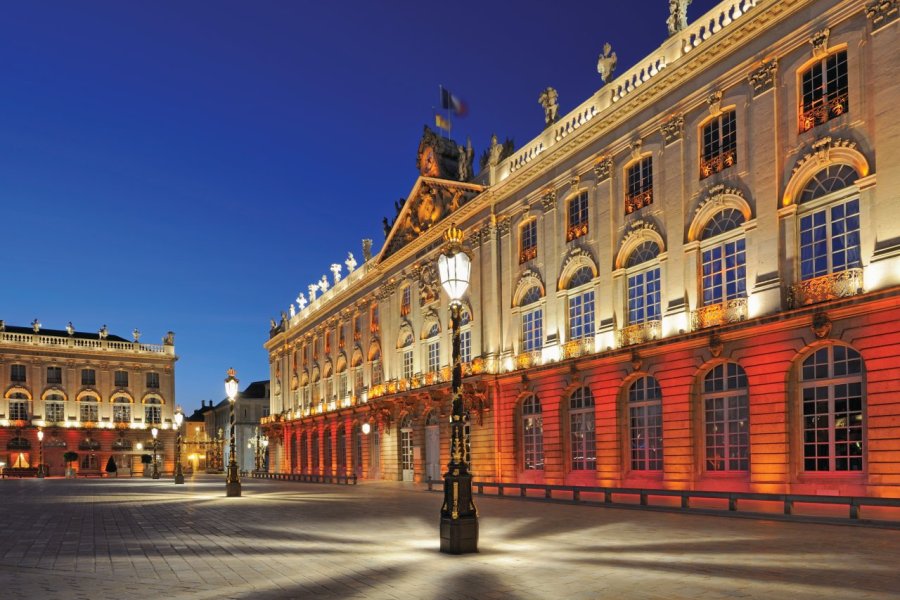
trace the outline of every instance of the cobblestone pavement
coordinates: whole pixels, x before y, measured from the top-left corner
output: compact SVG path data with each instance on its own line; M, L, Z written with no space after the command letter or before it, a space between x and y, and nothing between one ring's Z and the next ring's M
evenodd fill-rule
M59 479L0 480L0 598L247 598L480 598L601 598L606 599L755 598L799 600L805 598L900 598L900 530L767 521L484 498L479 499L481 534L479 554L449 557L438 552L438 513L441 497L412 484L364 483L355 487L245 480L242 498L225 498L222 477L199 476L180 487L167 480L122 479L78 481Z

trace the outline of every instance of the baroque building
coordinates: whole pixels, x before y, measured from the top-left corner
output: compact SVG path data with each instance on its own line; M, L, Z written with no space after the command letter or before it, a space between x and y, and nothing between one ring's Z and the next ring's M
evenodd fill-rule
M676 27L658 49L618 76L609 76L615 60L607 47L601 57L604 86L565 116L548 110L545 130L507 157L495 139L480 174L469 176L470 152L426 129L418 153L420 173L378 252L340 279L340 270L270 331L271 416L262 421L270 441L271 471L410 480L440 479L448 458L450 353L448 302L435 273L442 235L453 222L465 231L473 269L463 317L464 396L469 418L472 469L477 480L579 485L860 495L900 497L900 317L900 122L891 116L900 95L897 2L853 0L726 0L692 23Z
M160 471L172 473L174 466L174 366L177 359L174 348L174 334L170 331L159 345L139 342L140 333L136 329L131 340L109 333L104 325L98 333L78 332L69 324L65 330L44 329L37 320L29 327L8 326L0 320L0 388L4 392L0 401L0 456L4 456L6 474L36 474L43 453L43 463L50 476L63 476L67 465L83 475L101 474L111 457L116 464L118 477L144 473L141 456L153 453L152 427L158 428L157 457ZM69 451L78 453L78 461L68 465L62 456Z

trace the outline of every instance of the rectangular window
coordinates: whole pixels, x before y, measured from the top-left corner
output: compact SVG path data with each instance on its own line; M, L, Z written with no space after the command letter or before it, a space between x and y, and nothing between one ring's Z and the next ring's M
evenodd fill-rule
M729 300L746 297L745 280L746 271L745 260L745 239L741 238L703 250L702 256L702 270L703 302L704 306L716 304Z
M659 401L636 404L632 403L629 409L629 425L631 440L631 469L636 470L662 470L663 466L662 453L662 420L661 405Z
M20 383L26 383L26 369L25 365L19 364L11 365L10 378L11 382Z
M79 418L82 423L89 422L95 423L95 422L99 421L99 408L97 402L81 402L79 406Z
M161 407L158 405L145 405L145 422L151 424L159 424L161 421Z
M570 429L571 463L572 470L594 470L596 465L596 454L594 422L594 415L593 411L570 412Z
M748 406L745 397L736 396L705 398L706 449L707 471L746 471L749 467L749 421Z
M853 199L845 203L827 207L812 213L800 217L800 245L801 279L805 280L861 266L860 255L859 214L859 199Z
M438 341L428 342L427 351L427 363L429 372L438 372L440 368L440 342Z
M543 338L542 327L542 309L536 309L523 314L522 320L523 334L523 351L528 352L541 351Z
M700 165L700 180L704 179L729 167L736 163L736 128L735 111L732 110L721 114L705 125L702 131L702 139L703 147Z
M29 420L28 409L28 400L9 400L9 416L10 420Z
M629 324L636 324L660 319L660 271L658 267L632 275L628 277L628 298Z
M412 378L413 374L413 350L405 350L402 355L402 372L401 377L404 379L408 379Z
M361 319L361 315L356 315L353 321L354 325L353 326L353 337L355 341L359 341L361 338L362 323Z
M401 307L400 309L401 315L405 316L409 314L411 310L411 286L407 286L402 289L401 303Z
M338 374L338 398L342 400L347 397L348 393L348 376L346 371L342 371L342 372Z
M64 402L47 402L45 405L45 420L51 423L61 423L65 421L64 408Z
M146 387L155 389L159 387L159 374L154 372L147 372L146 375Z
M471 362L471 330L467 329L460 333L460 350L461 362L466 363Z
M813 128L847 112L849 108L848 93L847 52L846 50L834 53L813 65L801 75L802 99L799 120L799 132L803 133Z
M373 305L371 309L370 328L371 333L378 333L380 329L380 321L379 310L377 305Z
M577 340L590 337L594 335L594 291L590 291L575 295L569 298L569 339L573 340Z
M358 395L361 393L364 386L363 371L362 366L354 368L354 393Z
M537 219L532 219L520 227L520 252L519 263L522 264L537 257Z
M131 423L131 405L128 403L117 403L113 405L113 421L116 423Z
M47 384L62 384L62 374L61 367L52 366L47 368Z
M81 369L81 384L84 386L91 386L96 385L96 371L93 369Z
M587 234L588 232L588 197L587 192L583 192L568 202L568 224L566 238L567 242L571 241Z
M625 215L630 214L653 203L652 167L652 156L647 156L628 167L626 171L627 189L625 201Z
M128 371L115 371L114 376L115 387L128 387Z
M381 361L380 359L374 359L371 363L371 382L372 386L381 384L383 380L383 373Z

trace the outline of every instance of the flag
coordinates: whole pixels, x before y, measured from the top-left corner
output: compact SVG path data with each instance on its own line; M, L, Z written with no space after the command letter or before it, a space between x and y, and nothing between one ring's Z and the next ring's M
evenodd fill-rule
M468 111L468 107L464 101L450 93L450 91L440 85L441 105L443 109L453 110L455 115L461 117L466 115Z
M437 127L446 131L450 131L450 123L449 119L438 113L435 113L435 124Z

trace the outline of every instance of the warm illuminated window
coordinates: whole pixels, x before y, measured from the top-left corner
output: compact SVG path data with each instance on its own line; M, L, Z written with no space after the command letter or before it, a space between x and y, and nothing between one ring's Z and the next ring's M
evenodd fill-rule
M661 319L660 288L660 268L656 259L659 253L659 247L654 241L645 241L629 255L626 265L628 272L628 324L634 324L643 323Z
M581 387L574 391L569 400L569 426L571 466L571 470L594 470L596 462L595 431L594 422L594 401L590 390L586 387Z
M522 330L523 352L530 352L537 351L542 348L543 336L543 311L539 304L541 297L540 287L534 286L526 292L520 305L524 308L522 315ZM531 308L535 305L539 306Z
M704 378L702 399L704 413L706 449L706 470L711 471L747 471L749 467L749 416L748 385L744 370L737 363L724 363L714 367Z
M427 368L429 372L437 372L440 368L440 344L439 340L429 341L427 345Z
M801 74L801 103L799 119L799 132L803 133L813 128L847 112L849 108L847 56L846 50L833 53L817 62Z
M161 403L159 399L154 398L150 398L146 400L144 408L144 422L150 424L160 424L162 420L161 415Z
M663 469L662 422L662 396L660 387L655 378L651 376L645 376L636 380L629 386L628 395L628 409L631 450L631 469L636 470L656 471Z
M805 280L861 266L860 249L860 222L858 193L852 187L858 176L854 169L846 165L830 165L813 176L800 195L800 243L801 279Z
M347 397L348 393L348 373L344 370L338 374L338 399L343 399Z
M592 337L595 332L594 289L586 289L589 285L593 278L593 271L588 267L581 267L569 280L567 289L572 291L568 298L568 327L570 340L577 340Z
M804 470L809 472L848 471L861 471L863 467L863 439L864 409L862 360L858 352L849 347L834 345L819 349L804 360L801 369L801 382L804 450Z
M626 169L626 182L627 186L625 202L625 215L630 214L653 203L652 157L648 156L637 161Z
M588 233L588 197L587 192L582 192L568 201L567 208L567 226L566 241L568 242L585 235Z
M524 399L522 406L523 457L524 457L523 465L525 470L543 470L544 465L542 409L539 399L532 395Z
M79 418L82 423L87 422L96 423L99 419L99 403L98 398L91 396L84 396L79 402Z
M29 420L29 400L27 396L20 392L13 392L9 399L9 420Z
M362 319L361 315L357 314L353 320L353 337L355 341L359 341L361 339L362 323Z
M373 304L371 307L370 320L370 329L371 333L376 334L380 331L380 321L379 310L377 305Z
M537 257L537 220L533 219L523 224L520 228L520 248L519 263L522 264Z
M403 317L409 314L411 310L411 286L404 286L401 292L401 303L400 312Z
M119 397L113 400L113 421L116 423L130 423L132 419L132 410L130 401L124 397Z
M65 421L65 407L64 398L58 394L48 394L44 402L45 410L44 419L49 423L61 423Z
M412 378L413 374L413 352L411 349L403 352L402 355L402 370L401 377L404 379L408 379Z
M744 215L738 209L726 209L715 215L705 227L701 237L701 242L703 305L707 306L738 298L746 298L745 239L739 226L744 222Z
M700 179L704 179L729 167L736 163L736 126L735 111L731 110L715 117L702 128L702 140L703 144L700 167Z

